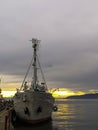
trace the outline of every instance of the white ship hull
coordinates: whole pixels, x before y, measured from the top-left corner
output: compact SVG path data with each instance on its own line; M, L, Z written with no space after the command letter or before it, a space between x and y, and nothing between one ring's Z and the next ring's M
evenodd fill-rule
M47 87L43 73L41 68L37 54L38 44L40 40L34 39L32 39L32 46L34 51L33 52L33 59L32 59L29 67L28 68L27 72L25 76L21 87L19 91L17 89L17 92L14 97L14 109L12 113L12 121L14 122L16 121L16 117L18 117L18 119L20 119L24 121L29 122L33 124L45 121L51 118L53 109L54 101L54 99L51 94L47 92ZM26 79L29 72L31 65L33 68L33 72L31 84L32 85L28 86ZM39 67L42 75L42 77L44 82L39 82L37 72L37 70Z
M43 92L37 91L36 91L26 90L28 91L16 93L15 97L14 98L14 109L18 118L26 122L32 123L33 124L45 121L51 119L53 109L54 99L50 93Z

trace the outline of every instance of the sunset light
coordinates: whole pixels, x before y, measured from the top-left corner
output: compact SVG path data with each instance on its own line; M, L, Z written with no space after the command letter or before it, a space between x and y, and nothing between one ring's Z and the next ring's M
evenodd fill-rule
M2 91L3 98L4 97L13 97L16 92L17 91Z
M98 0L0 0L0 130L98 130L98 62Z
M60 91L56 91L52 93L55 98L65 98L69 96L77 95L81 95L85 94L85 93L81 91L75 92L68 90L58 90ZM13 97L16 92L17 91L2 91L3 97Z
M65 98L69 96L80 95L86 94L85 93L85 92L77 90L78 91L71 90L67 88L59 88L55 89L57 88L53 88L49 90L50 94L51 92L52 94L55 98ZM8 84L4 85L3 83L2 88L3 88L2 93L3 97L13 97L16 92L16 88L19 88L20 84L16 83L18 84ZM10 86L12 87L9 87Z
M60 91L55 91L53 94L54 97L59 98L64 98L72 95L76 95L75 94L73 91L65 90L58 90Z

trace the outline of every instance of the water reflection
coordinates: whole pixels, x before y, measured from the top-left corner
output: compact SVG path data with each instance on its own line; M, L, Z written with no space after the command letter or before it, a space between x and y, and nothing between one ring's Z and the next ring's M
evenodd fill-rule
M60 99L58 100L57 101L58 107L58 111L55 113L54 111L53 116L53 123L54 127L57 127L59 129L63 129L72 128L73 125L75 125L76 116L75 112L76 114L76 110L73 103L71 103L68 101L64 99Z
M49 122L37 125L34 126L30 125L19 124L16 126L15 126L13 130L53 130L52 127L52 122L50 120Z
M96 130L98 129L98 125L97 120L98 122L98 116L96 116L96 115L98 108L98 100L89 100L91 99L85 100L87 99L83 100L69 100L63 99L59 99L57 100L58 108L58 112L54 113L53 114L53 127L59 128L57 129L60 130L66 130L64 129L69 130Z
M70 105L67 103L66 103L63 99L59 101L58 99L58 111L55 113L53 113L53 117L54 123L59 123L64 124L68 124L68 120L70 119L71 120L75 118L75 114L74 114L76 110L74 108L72 105ZM61 122L62 122L63 123L61 123Z

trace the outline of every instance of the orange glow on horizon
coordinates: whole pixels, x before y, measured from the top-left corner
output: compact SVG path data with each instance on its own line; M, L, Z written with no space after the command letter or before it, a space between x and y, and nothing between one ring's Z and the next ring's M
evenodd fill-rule
M75 95L84 95L85 93L81 91L79 91L75 93L77 94Z
M13 97L16 92L16 88L20 88L20 83L3 83L5 84L1 84L0 87L2 89L2 93L3 97Z
M72 91L63 91L59 90L61 91L55 91L53 94L54 97L58 98L61 97L59 98L63 98L73 95L74 95L76 94Z
M54 97L57 98L65 98L69 96L80 95L86 94L85 93L80 91L76 93L72 91L55 91L53 94ZM4 97L13 97L16 92L17 91L2 91L3 98Z
M63 91L55 91L53 94L54 97L57 98L62 98L73 95L77 95L73 92ZM3 98L4 97L13 97L16 92L17 91L2 91Z
M22 83L4 83L6 84L2 84L0 88L2 89L2 93L3 97L13 97L16 91L16 88L20 88L21 84ZM82 95L86 93L82 91L79 91L75 92L69 89L65 88L59 88L59 89L53 92L53 93L49 90L55 98L65 98L69 96L80 95ZM54 90L55 90L55 88L51 89Z

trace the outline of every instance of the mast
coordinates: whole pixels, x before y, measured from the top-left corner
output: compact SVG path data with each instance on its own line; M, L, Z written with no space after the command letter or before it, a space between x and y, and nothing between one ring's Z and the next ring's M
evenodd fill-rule
M30 41L32 41L32 47L34 51L33 54L34 59L33 64L33 70L34 68L33 77L33 82L32 87L35 91L37 88L37 79L38 81L37 76L37 53L38 43L41 42L37 39L34 38Z

